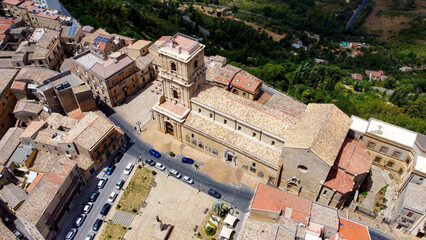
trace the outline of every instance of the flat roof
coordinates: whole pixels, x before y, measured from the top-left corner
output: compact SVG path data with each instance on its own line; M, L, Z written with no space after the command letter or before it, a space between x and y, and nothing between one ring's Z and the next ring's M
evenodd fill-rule
M425 157L418 155L417 155L415 164L414 169L421 172L426 173L426 157Z
M328 226L337 229L339 228L339 219L338 212L337 208L336 208L329 206L324 205L316 202L313 202L311 207L310 220L311 224L313 222L324 226Z
M354 115L351 116L352 122L350 129L351 129L357 132L365 133L367 129L368 125L369 122L366 120L361 118Z
M426 186L424 186L409 182L411 183L408 183L405 195L404 202L404 207L408 207L416 210L420 212L425 213L426 199Z
M366 132L372 135L374 135L388 140L410 148L414 147L415 142L417 137L417 133L397 126L383 121L372 118L370 118L368 127Z
M139 40L126 48L130 49L134 49L139 50L146 47L148 47L153 43L150 41L143 40Z

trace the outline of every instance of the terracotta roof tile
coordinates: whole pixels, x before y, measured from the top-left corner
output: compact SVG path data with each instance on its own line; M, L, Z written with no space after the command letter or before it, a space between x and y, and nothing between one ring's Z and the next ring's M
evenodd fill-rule
M22 2L24 1L21 0L4 0L1 2L11 5L15 5L15 6L21 3Z
M263 81L243 70L237 73L231 82L231 85L236 88L246 91L253 94L262 86L263 82Z
M27 192L30 192L34 190L34 189L43 177L44 175L44 173L38 173L36 177L26 189Z
M352 240L370 240L370 236L368 230L366 226L344 218L340 218L339 228L338 233L339 239ZM334 236L330 239L333 240L337 240L335 236Z
M352 191L354 184L354 180L353 182L352 178L342 171L338 170L336 170L332 168L329 173L325 182L324 185L341 193L344 194L349 192Z
M371 166L371 162L369 154L368 154L366 146L360 142L354 139L346 138L343 144L335 163L338 167L353 175L362 174L368 172Z
M280 212L282 208L282 213L284 216L288 208L291 211L290 219L307 225L309 221L310 212L311 208L311 201L292 194L286 192L274 187L262 184L259 184L255 194L251 208L261 210L276 212Z

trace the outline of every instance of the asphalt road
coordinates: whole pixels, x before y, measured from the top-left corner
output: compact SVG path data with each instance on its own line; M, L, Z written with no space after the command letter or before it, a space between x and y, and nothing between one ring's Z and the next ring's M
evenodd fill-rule
M78 232L75 239L82 239L91 232L93 232L92 227L97 218L101 218L100 211L111 192L115 190L115 184L120 177L127 181L123 176L124 169L128 162L132 162L136 163L141 155L143 161L147 158L151 158L156 162L160 162L168 168L173 168L182 174L191 177L194 181L193 187L205 193L211 188L215 189L222 194L221 200L231 204L236 210L240 212L240 219L243 219L248 209L250 201L255 193L247 186L229 184L216 182L209 176L194 168L194 165L185 164L181 162L181 156L170 157L169 155L163 154L160 158L156 158L150 155L148 150L152 147L141 140L133 125L131 125L117 113L107 106L103 105L98 107L118 126L126 133L130 141L128 145L128 149L120 162L116 164L116 168L112 175L108 177L109 179L104 188L100 190L100 194L93 207L83 224L78 228ZM90 195L96 188L98 181L104 174L109 162L106 162L102 168L88 180L88 183L78 198L68 217L69 221L62 227L62 231L58 234L57 239L64 239L66 234L73 225L78 216L82 211L83 206L87 202ZM237 232L242 224L238 224Z
M6 225L12 232L15 230L17 230L23 234L22 240L33 240L32 236L26 231L23 224L4 204L0 204L0 215L3 220L6 217L8 217L12 222ZM0 237L1 239L1 235Z

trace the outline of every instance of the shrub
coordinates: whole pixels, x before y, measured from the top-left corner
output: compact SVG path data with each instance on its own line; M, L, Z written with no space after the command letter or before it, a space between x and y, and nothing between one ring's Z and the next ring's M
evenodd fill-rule
M169 154L172 158L173 157L175 156L174 152L170 151L172 152L169 152Z
M390 172L388 175L390 179L393 179L393 176Z
M194 164L194 167L197 168L199 167L198 164Z
M119 203L117 206L117 209L120 209L121 207L121 205Z
M155 176L157 173L157 172L153 170L151 173L153 173L151 174Z
M216 230L215 228L208 226L205 230L206 234L209 236L211 236L215 234Z
M110 239L112 238L112 235L107 235L107 238Z
M132 212L136 213L137 211L138 210L134 208L133 207Z
M381 199L383 200L383 204L385 204L388 200L385 198Z
M143 167L140 165L138 165L138 168L141 169Z
M199 231L197 234L198 237L201 237L201 233Z
M125 230L128 229L124 226L121 227Z
M236 214L239 214L239 211L236 211Z

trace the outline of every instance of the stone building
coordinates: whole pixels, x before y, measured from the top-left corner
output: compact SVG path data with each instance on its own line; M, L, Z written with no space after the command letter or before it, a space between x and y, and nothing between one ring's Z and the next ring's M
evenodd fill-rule
M66 53L69 55L73 55L73 53L77 52L81 39L84 35L83 30L82 32L82 27L78 26L64 26L66 27L62 27L61 36L61 40L65 48Z
M56 155L55 159L50 166L48 172L43 175L40 181L25 201L19 208L16 213L19 220L23 223L26 230L36 239L55 239L55 235L60 229L64 222L60 221L63 215L67 210L70 203L76 194L81 191L80 188L83 182L75 161L68 159L63 155Z
M424 150L422 136L418 138L419 134L415 132L372 118L371 117L368 121L352 115L353 122L351 126L351 135L362 140L362 141L367 147L373 164L385 170L389 171L397 185L397 191L401 191L404 184L411 176L414 168L417 165L416 173L423 176L425 171L424 167L425 165L426 152ZM415 179L419 179L423 177L418 177Z
M4 135L12 124L13 116L13 111L16 104L17 100L14 94L11 89L12 84L16 76L18 71L13 69L0 69L0 100L1 104L0 108L2 113L0 117L0 138Z
M426 204L426 186L424 186L412 183L408 183L398 198L395 203L395 209L394 213L392 217L392 221L390 225L398 231L401 231L405 233L414 235L420 237L424 237L424 233L426 229L426 212L425 208Z
M126 97L133 94L145 84L142 81L137 67L135 61L123 53L117 52L110 55L106 61L100 56L94 52L88 50L74 57L73 60L76 72L79 78L89 86L93 94L96 99L102 101L111 107L117 106L124 101Z
M111 34L100 28L92 33L87 33L81 40L79 49L83 51L90 50L95 53L101 56L105 59L112 53L134 42L134 40L117 34Z
M60 38L61 32L56 30L49 29L37 28L33 33L30 39L30 42L35 42L35 46L33 56L32 56L35 63L37 67L43 67L59 71L59 69L64 59L64 48L61 42Z
M260 183L271 184L316 201L327 179L336 183L344 180L340 175L348 178L352 187L340 195L336 189L330 189L329 200L321 199L324 203L340 207L359 186L365 176L369 161L364 152L362 159L347 157L339 165L338 156L345 140L352 120L332 104L311 104L307 106L282 93L272 89L270 94L262 91L262 81L237 68L226 64L225 60L217 57L213 59L207 58L210 63L204 64L204 46L195 39L178 33L155 47L161 67L158 74L163 87L163 94L153 109L159 132L172 135L180 141L240 168L250 174L258 177ZM339 177L330 175L332 171L339 172ZM358 167L361 161L362 169L347 168L354 166ZM232 85L233 81L244 84L240 86ZM241 92L232 91L236 88L245 90ZM249 94L251 86L254 90Z

